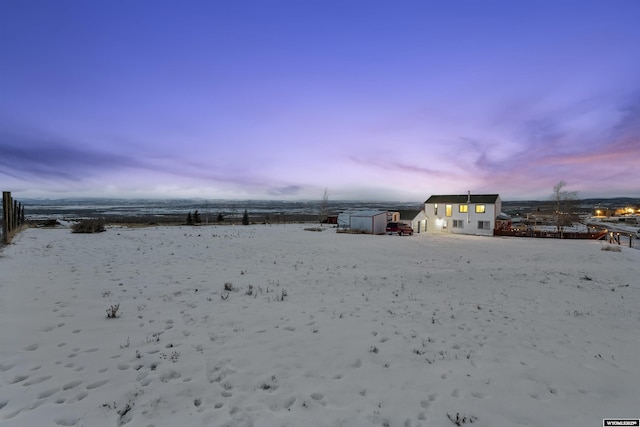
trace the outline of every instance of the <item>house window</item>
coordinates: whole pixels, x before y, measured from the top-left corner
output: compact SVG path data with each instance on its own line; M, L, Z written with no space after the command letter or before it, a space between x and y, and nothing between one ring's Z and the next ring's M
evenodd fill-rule
M449 216L448 217L452 216L452 205L446 205L445 208L445 216Z
M478 229L485 230L489 230L490 228L490 221L478 221Z
M455 220L454 218L452 228L464 228L464 220Z
M459 205L459 212L462 213L467 213L468 211L468 205L466 204L463 204Z
M485 213L486 211L486 206L484 205L476 205L475 208L475 212L478 213Z
M434 215L438 215L438 204L434 204Z

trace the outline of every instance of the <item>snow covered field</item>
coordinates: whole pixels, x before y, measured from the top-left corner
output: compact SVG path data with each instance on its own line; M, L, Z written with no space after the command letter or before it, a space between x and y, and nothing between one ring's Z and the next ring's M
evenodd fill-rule
M492 426L599 426L605 417L640 417L640 251L623 247L620 252L603 250L609 246L604 242L435 235L406 237L337 234L333 228L318 232L305 231L303 225L116 228L95 235L72 234L69 229L27 229L0 253L0 426L30 426L371 426ZM107 310L113 307L117 318L107 318Z

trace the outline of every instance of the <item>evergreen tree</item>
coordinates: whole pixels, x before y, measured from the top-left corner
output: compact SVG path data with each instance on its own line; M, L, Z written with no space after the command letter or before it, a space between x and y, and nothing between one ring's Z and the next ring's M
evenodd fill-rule
M187 221L187 225L193 225L193 220L192 215L190 210L188 213L186 223Z
M217 221L218 223L222 223L224 220L223 214L222 213L218 213L217 217Z
M193 222L196 224L200 224L201 222L201 218L199 213L198 210L195 210L193 217Z
M242 224L245 225L249 225L249 217L247 209L245 209L244 212L242 220Z

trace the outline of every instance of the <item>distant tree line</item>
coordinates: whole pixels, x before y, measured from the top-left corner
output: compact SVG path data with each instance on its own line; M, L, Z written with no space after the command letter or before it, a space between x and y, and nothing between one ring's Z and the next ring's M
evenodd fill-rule
M201 224L202 220L201 219L200 213L196 209L193 215L191 211L188 212L186 220L186 224L189 225L194 225Z
M226 216L221 212L217 212L216 221L219 224L229 221L235 225L239 220L241 225L249 225L254 223L273 224L272 223L284 224L290 221L297 222L295 221L305 222L315 220L317 214L295 214L289 215L283 212L277 212L272 215L268 213L260 214L256 214L252 217L246 208L245 208L240 218L237 211L233 210ZM201 215L198 210L187 212L185 225L200 225L202 221ZM326 216L327 194L325 191L323 206L320 212L325 212L320 216Z
M186 218L186 225L198 225L202 223L201 215L197 209L193 212L189 211ZM224 222L225 218L222 212L217 213L216 222L220 223ZM246 210L245 211L243 219L243 224L245 224L245 219L248 225L248 214Z

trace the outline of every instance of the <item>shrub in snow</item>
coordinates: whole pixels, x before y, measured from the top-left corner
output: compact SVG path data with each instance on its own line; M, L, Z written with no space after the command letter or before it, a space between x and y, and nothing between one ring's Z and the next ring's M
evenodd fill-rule
M97 233L106 231L104 222L98 220L88 219L86 220L82 220L72 226L72 233Z
M336 231L337 233L354 234L371 234L370 232L363 230L356 230L346 229L342 228L344 229L337 229Z
M478 419L474 416L460 415L460 413L456 413L455 417L454 417L448 413L447 412L447 416L449 420L457 426L462 426L463 424L472 423Z
M609 245L603 245L601 249L603 251L621 252L622 250L623 249L619 246Z
M107 312L107 316L106 317L110 319L114 318L118 318L120 315L118 312L119 308L119 304L114 304L116 305L112 305L105 311Z

